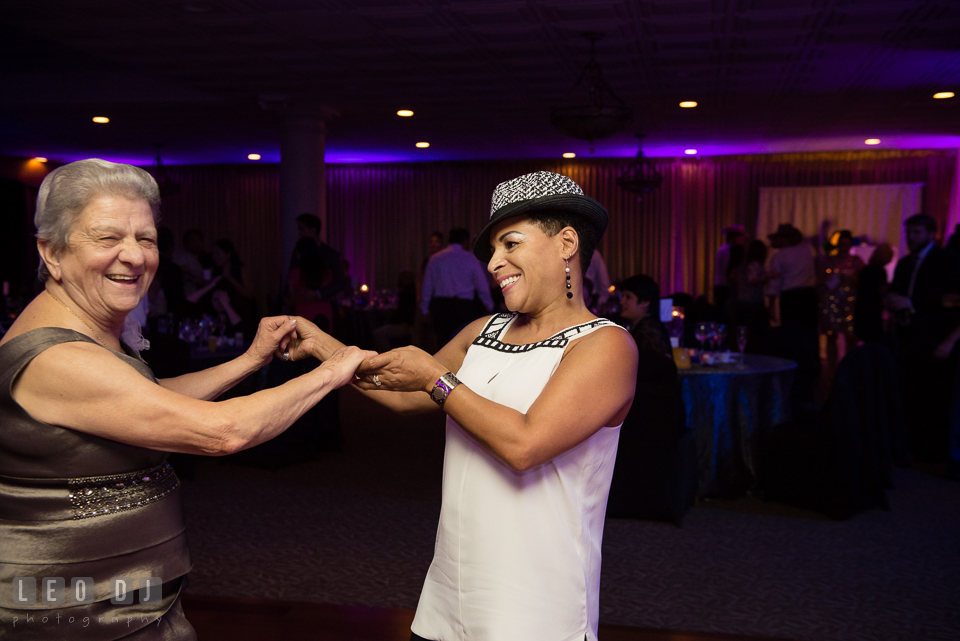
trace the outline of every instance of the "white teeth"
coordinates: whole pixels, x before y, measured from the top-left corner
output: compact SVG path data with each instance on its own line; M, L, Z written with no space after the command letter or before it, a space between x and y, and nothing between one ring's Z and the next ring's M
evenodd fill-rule
M116 281L134 281L138 278L134 276L114 275L108 275L107 278Z
M518 281L520 277L519 275L515 276L512 276L501 281L500 284L501 289L502 289Z

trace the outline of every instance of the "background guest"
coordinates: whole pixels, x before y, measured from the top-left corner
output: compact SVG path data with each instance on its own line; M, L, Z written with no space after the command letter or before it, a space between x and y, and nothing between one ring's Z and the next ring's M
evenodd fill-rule
M621 294L621 315L636 343L638 350L653 351L672 358L672 351L669 332L660 319L660 287L651 277L641 274L629 277L620 284Z
M469 230L454 227L449 234L449 246L431 257L426 268L421 296L421 312L430 315L439 345L444 345L456 331L478 317L475 299L479 298L487 312L493 310L493 301L490 294L488 281L482 265L466 247L470 240Z
M309 239L316 245L319 255L319 262L323 267L324 279L315 292L317 300L334 305L336 296L345 290L349 284L349 280L345 274L343 264L339 253L321 240L322 222L317 216L309 213L303 213L296 218L297 233L300 239ZM291 269L299 266L295 261L299 258L295 250L291 258ZM303 296L310 296L307 292Z
M818 325L818 301L815 287L816 279L815 260L810 247L803 242L804 238L802 232L791 224L781 224L775 233L769 235L771 246L779 250L771 257L769 268L771 275L767 288L770 310L783 326L795 324L805 328L816 336Z
M765 266L768 251L767 246L762 240L754 239L746 247L743 267L737 275L736 311L733 317L737 325L742 325L748 327L748 334L750 342L760 342L769 327L769 315L765 304L764 289L771 276Z
M187 303L183 281L183 271L173 262L172 253L175 235L168 227L157 227L157 246L159 257L159 262L157 272L149 291L148 317L151 321L151 325L155 325L156 319L171 314L172 327L176 327L185 311Z
M184 233L183 238L184 248L174 247L171 251L171 257L174 263L181 269L184 291L185 295L190 295L205 284L209 279L204 277L204 269L212 269L213 265L212 258L209 253L204 250L203 234L198 229L190 229Z
M288 295L296 314L309 319L326 332L330 332L332 326L333 310L331 300L321 301L316 293L322 286L332 280L332 275L323 260L318 245L311 238L301 237L296 244L294 250L295 260L299 266L291 269L288 275Z
M826 255L822 257L817 279L819 288L820 310L820 331L826 335L827 347L827 364L830 371L834 369L841 355L839 348L839 337L844 336L844 352L851 350L855 343L854 314L858 277L864 266L862 259L858 256L850 254L853 244L852 232L843 229L839 234L834 255Z
M585 279L589 279L592 284L592 290L594 299L592 309L596 310L603 309L610 296L610 290L611 282L609 274L603 258L599 251L595 250L589 266L585 275Z
M935 352L960 321L957 316L960 309L944 304L952 301L960 291L960 262L954 254L938 246L935 241L937 228L936 222L930 215L916 214L905 221L906 238L910 254L898 262L885 304L897 316L897 334L904 406L910 432L912 453L919 459L931 462L946 462L948 450L948 412L953 378L956 372L955 351L946 359L935 358Z
M739 224L733 224L721 230L725 237L725 241L718 249L715 256L715 263L713 296L714 304L721 309L725 309L727 301L730 295L730 285L728 279L730 253L732 246L744 244L745 238L745 231L743 226Z
M883 323L883 300L888 290L888 284L886 266L893 258L893 250L889 244L881 243L874 250L867 264L861 271L858 278L854 311L854 328L856 336L859 340L868 343L885 343L885 334Z

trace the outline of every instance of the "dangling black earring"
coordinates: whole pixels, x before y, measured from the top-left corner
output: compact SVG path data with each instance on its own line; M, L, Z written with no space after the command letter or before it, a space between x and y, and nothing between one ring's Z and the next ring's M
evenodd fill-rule
M566 289L571 290L572 289L570 268L569 265L569 258L564 259L565 264L566 280ZM572 299L573 295L569 290L566 295L568 299Z

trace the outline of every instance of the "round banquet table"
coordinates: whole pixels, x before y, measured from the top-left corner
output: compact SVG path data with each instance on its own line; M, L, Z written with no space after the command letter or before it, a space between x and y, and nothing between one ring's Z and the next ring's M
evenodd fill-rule
M755 487L757 482L757 443L759 436L790 417L790 390L797 365L794 361L774 357L747 354L744 363L722 364L711 366L695 365L689 369L679 370L687 426L694 430L698 461L698 497L705 498L737 495Z

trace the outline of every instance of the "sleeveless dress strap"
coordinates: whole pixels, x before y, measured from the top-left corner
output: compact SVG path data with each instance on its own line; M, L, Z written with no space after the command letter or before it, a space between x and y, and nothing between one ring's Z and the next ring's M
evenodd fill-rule
M518 314L516 313L499 313L492 316L481 331L478 338L492 339L499 341L506 330Z

